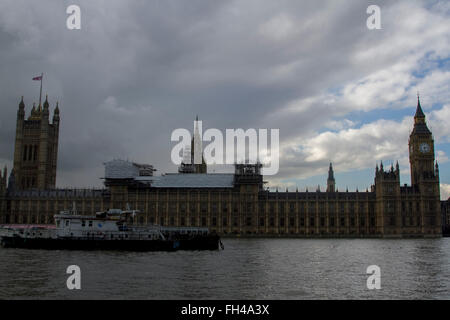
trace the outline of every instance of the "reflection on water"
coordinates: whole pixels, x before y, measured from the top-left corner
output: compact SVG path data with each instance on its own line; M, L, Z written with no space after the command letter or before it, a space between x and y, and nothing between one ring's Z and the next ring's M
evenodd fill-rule
M393 240L357 239L353 240L283 239L224 239L225 251L219 251L135 253L131 252L36 251L32 250L0 249L0 299L81 299L280 299L450 299L450 238L437 239ZM66 268L73 264L81 266L81 290L67 290L66 285ZM366 268L370 265L378 265L381 269L381 290L368 290L366 286Z

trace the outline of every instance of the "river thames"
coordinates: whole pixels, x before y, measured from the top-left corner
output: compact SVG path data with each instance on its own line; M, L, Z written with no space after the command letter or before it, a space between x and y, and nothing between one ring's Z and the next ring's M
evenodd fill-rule
M391 240L379 239L223 239L225 251L166 252L62 251L26 250L0 248L0 299L450 299L450 238L436 239ZM66 270L69 265L78 265L81 270L81 290L68 290L66 284L67 277ZM369 276L365 271L369 265L378 265L381 270L381 290L368 290L366 283Z

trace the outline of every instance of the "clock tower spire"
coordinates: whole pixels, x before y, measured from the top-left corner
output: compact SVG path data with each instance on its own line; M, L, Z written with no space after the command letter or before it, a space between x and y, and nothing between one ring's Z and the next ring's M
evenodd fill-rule
M442 232L441 228L440 201L439 169L435 167L435 157L434 142L432 134L427 126L424 113L421 107L419 95L418 97L417 107L414 119L414 127L410 135L409 142L409 157L410 161L412 190L417 196L415 212L420 230L421 234L438 234Z
M422 109L419 96L418 96L416 112L414 118L414 127L410 135L409 142L409 155L411 171L411 183L413 186L418 184L425 179L428 179L434 177L434 165L435 161L434 146L434 142L432 134L427 126L424 113Z

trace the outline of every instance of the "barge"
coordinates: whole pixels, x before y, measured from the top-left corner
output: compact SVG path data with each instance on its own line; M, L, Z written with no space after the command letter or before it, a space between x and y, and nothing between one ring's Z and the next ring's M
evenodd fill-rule
M219 235L209 232L208 228L186 227L165 227L157 225L137 226L127 223L135 217L137 211L131 210L110 209L103 212L99 212L94 216L88 216L78 215L75 210L71 211L63 211L54 216L55 225L4 225L0 227L0 242L3 247L8 248L43 249L62 250L116 250L139 251L166 251L189 250L216 250L223 247Z

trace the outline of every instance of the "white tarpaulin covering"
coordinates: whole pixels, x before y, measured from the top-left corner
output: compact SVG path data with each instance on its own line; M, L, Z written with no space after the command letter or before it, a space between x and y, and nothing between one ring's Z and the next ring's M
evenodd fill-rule
M131 162L122 160L113 160L108 162L104 163L105 167L105 178L110 179L132 179L139 176L139 169L136 165Z

